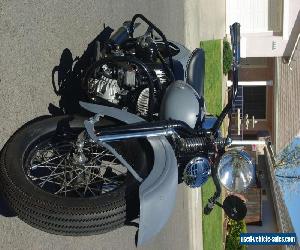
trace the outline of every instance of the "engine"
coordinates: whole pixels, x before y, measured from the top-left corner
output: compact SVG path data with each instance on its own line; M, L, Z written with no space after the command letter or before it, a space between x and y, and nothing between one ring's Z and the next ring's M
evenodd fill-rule
M85 76L83 83L89 98L98 103L117 105L120 108L125 108L134 113L142 116L155 115L158 117L160 104L164 93L170 82L175 80L172 70L173 61L170 59L180 51L178 47L172 43L167 41L164 35L152 23L148 28L144 35L137 37L130 36L130 22L125 22L122 27L118 30L108 39L103 48L95 47L96 55L96 61ZM153 30L159 31L160 39L153 35Z
M99 102L100 100L104 100L116 105L124 107L135 113L145 116L148 114L149 96L149 85L147 76L139 66L125 61L126 62L109 63L105 63L97 68L93 74L93 77L88 78L87 87L88 96L93 100ZM168 78L161 64L146 63L147 67L151 73L151 77L155 83L154 94L155 106L158 106L159 99L159 94L161 90L166 88L168 83ZM154 112L158 113L158 108L156 108Z

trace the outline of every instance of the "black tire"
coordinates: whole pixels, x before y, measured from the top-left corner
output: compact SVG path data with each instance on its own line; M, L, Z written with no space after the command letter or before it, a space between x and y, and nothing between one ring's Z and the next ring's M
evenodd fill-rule
M138 190L138 182L128 173L125 182L121 187L106 193L93 197L64 197L48 192L34 184L26 174L24 168L26 162L26 158L37 143L43 140L46 135L59 133L58 124L69 124L71 129L79 128L83 129L83 118L71 118L67 116L61 117L53 117L35 121L24 126L13 135L6 144L1 153L0 181L1 193L8 202L9 206L15 211L19 218L34 227L53 234L78 236L105 233L123 225L135 215L134 212L138 211L138 202L137 198ZM133 166L140 176L145 177L150 171L153 160L153 154L151 147L147 141L135 140L120 143L126 143L126 147L121 150L124 158ZM117 123L115 121L102 119L101 127Z

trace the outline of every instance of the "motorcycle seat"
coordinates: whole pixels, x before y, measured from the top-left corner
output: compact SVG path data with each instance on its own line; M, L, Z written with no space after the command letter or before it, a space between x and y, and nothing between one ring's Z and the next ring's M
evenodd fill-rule
M187 83L191 85L196 91L200 96L204 96L204 87L205 67L205 54L203 49L199 48L196 48L192 53L192 54L189 59L186 72L186 79Z
M182 80L183 82L184 78L184 69L182 63L180 61L176 60L173 59L174 76L176 81L178 80Z

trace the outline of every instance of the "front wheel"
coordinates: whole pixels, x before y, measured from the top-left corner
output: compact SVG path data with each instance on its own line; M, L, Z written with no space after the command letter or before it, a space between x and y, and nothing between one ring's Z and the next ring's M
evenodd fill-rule
M83 119L65 117L53 117L30 123L17 131L7 143L2 151L0 175L1 191L5 198L21 219L34 227L54 234L71 235L88 235L107 232L123 225L126 221L131 219L138 205L137 200L138 183L121 163L109 151L90 140L86 140L82 149L84 160L76 161L76 141L78 136L83 130ZM153 157L151 147L146 140L130 140L125 142L115 142L113 146L133 167L141 177L146 177L152 167ZM102 119L100 126L107 126L116 125L115 121Z

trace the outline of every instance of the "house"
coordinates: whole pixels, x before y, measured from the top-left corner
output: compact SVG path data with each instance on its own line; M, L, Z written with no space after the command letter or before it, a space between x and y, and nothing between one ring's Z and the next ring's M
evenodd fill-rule
M300 45L298 45L300 29L300 0L226 0L226 27L235 22L241 23L241 54L240 83L239 94L243 97L241 102L238 107L244 124L248 123L248 126L241 126L241 130L239 136L245 139L255 139L261 135L270 135L275 147L276 153L285 147L300 130L300 102L297 100L300 95L300 84L299 73L300 75L299 55ZM228 80L228 86L232 83ZM227 33L229 36L229 27ZM245 117L249 118L245 121Z
M277 184L275 180L272 164L272 157L286 147L300 131L300 44L299 40L300 26L300 0L226 0L226 27L235 22L239 22L241 26L241 59L238 95L231 121L232 125L231 131L234 137L241 139L256 140L269 137L272 143L259 152L250 149L257 161L257 175L259 180L256 187L261 188L261 192L253 193L249 200L260 205L261 218L256 216L255 226L248 227L248 231L253 232L262 231L260 232L292 231L292 225ZM230 86L233 83L229 80L226 85ZM229 28L226 32L229 37Z

